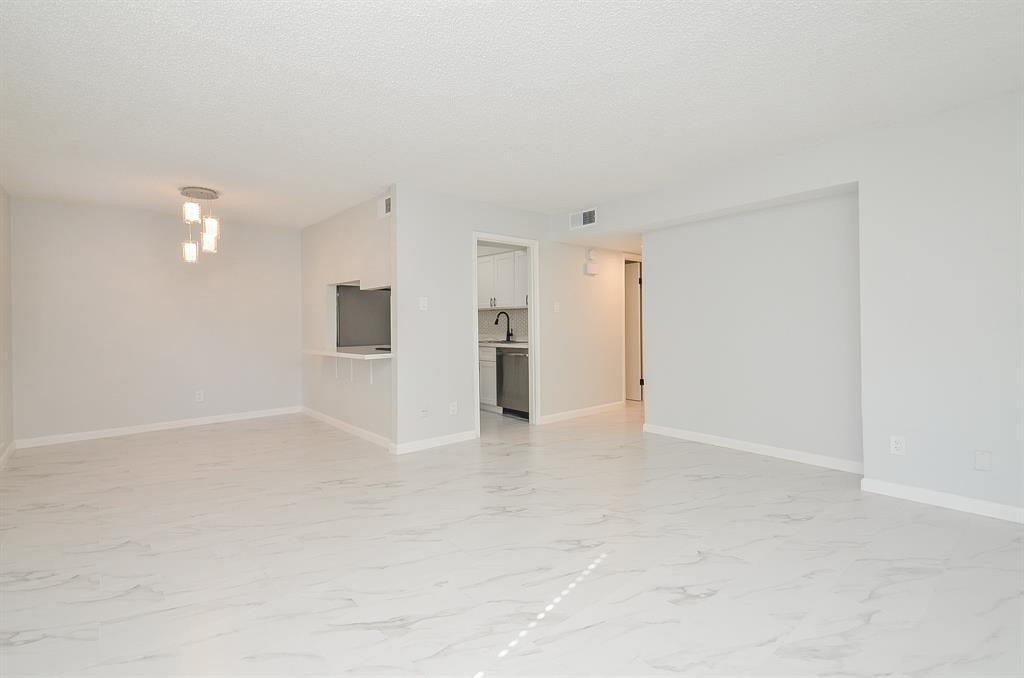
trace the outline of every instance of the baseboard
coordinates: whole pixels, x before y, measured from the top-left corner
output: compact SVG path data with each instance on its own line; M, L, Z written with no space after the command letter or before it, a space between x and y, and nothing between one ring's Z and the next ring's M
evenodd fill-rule
M868 478L862 478L861 483L862 491L935 506L1017 523L1024 524L1024 507L1020 507L977 499L949 493Z
M734 439L645 423L644 432L743 451L856 474L863 474L863 463L855 461L835 458L823 455Z
M0 452L0 470L3 470L12 454L16 450L16 445L15 441L10 441Z
M396 444L391 446L392 451L396 454L404 454L476 439L479 437L475 429L463 432L442 436Z
M307 407L303 407L302 412L309 416L341 430L373 443L387 448L391 447L392 441L387 437L356 426Z
M95 430L69 434L62 434L15 440L17 449L31 448L72 442L115 437L212 424L299 413L303 410L299 405L273 409L251 411L221 415L160 422L150 424Z
M622 400L600 405L546 415L539 416L537 420L537 425L542 425L598 414L625 406L625 400Z

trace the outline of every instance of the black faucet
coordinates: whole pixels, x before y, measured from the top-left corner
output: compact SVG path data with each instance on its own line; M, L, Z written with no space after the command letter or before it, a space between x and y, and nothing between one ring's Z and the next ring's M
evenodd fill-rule
M497 314L494 324L498 325L500 320L500 316L503 315L506 317L506 342L511 342L513 335L510 325L510 318L507 312L503 311Z

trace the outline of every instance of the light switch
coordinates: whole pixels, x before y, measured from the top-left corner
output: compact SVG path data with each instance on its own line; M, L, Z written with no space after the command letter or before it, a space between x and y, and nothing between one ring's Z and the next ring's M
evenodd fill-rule
M559 313L561 308L560 303L559 301L555 301L553 305L553 312L555 313Z
M420 311L428 311L428 297L418 297L418 306Z

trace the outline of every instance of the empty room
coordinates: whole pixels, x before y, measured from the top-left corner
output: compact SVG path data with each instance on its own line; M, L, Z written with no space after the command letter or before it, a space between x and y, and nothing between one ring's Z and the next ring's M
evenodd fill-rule
M0 676L26 677L754 677L1019 678L1024 675L1024 0L814 1L0 0Z

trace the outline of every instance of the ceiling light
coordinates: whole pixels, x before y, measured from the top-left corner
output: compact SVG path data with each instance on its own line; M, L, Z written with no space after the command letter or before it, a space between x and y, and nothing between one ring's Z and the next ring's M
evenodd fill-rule
M182 213L185 224L191 224L198 223L201 218L201 208L198 202L188 201L183 204Z
M183 241L181 244L181 252L182 260L186 263L196 263L198 256L198 247L196 241Z
M219 193L214 189L190 186L179 189L181 194L186 200L182 206L182 217L187 233L187 239L181 243L181 252L182 260L187 263L196 263L200 250L200 243L196 242L193 236L192 228L194 224L202 224L201 241L201 251L205 253L217 253L220 231L219 219L213 215L210 206L210 202L219 198Z
M217 251L218 238L214 235L208 232L204 232L201 239L202 245L202 251L205 253L216 253Z
M219 221L217 217L211 216L207 216L203 219L204 229L204 234L209 234L215 237L219 237Z

